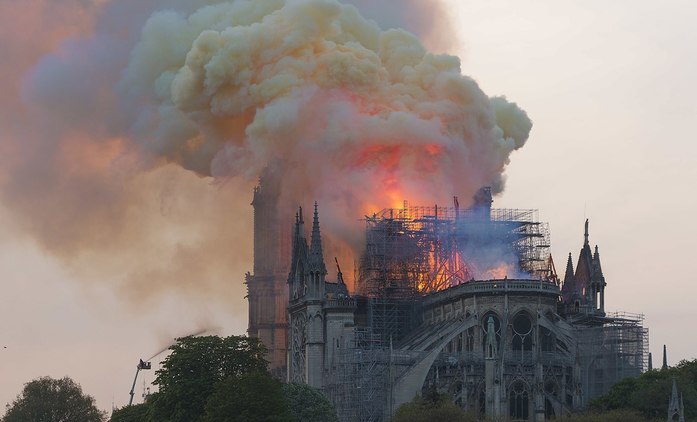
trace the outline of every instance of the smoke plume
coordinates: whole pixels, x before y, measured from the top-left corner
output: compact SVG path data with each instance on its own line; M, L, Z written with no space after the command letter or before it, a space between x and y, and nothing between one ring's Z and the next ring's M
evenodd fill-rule
M287 213L298 204L320 202L323 230L335 248L360 246L358 217L407 199L415 203L445 202L455 194L464 200L484 185L503 191L505 169L511 153L525 144L532 124L523 110L502 97L489 98L470 77L461 75L458 57L430 53L415 34L394 27L406 24L433 48L447 49L454 37L436 24L443 15L441 6L429 1L405 1L394 11L367 1L352 1L360 8L333 0L179 0L61 1L32 0L24 13L42 29L41 44L11 45L2 66L7 67L9 100L3 100L0 140L0 189L3 207L23 232L82 273L96 278L101 271L117 274L128 298L141 299L171 288L208 292L238 286L231 275L251 266L250 211L251 188L264 168L276 164L282 175L282 212ZM5 40L23 32L21 19L0 30ZM44 13L59 3L65 16L61 26Z

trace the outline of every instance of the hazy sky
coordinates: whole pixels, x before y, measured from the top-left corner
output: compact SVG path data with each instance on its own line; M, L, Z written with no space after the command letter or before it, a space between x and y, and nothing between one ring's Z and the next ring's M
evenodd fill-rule
M695 358L696 337L691 334L697 311L692 303L697 291L693 270L693 239L697 238L696 145L692 128L697 112L697 7L691 1L494 1L446 1L449 21L425 29L418 17L403 13L419 9L399 7L400 1L384 1L364 12L389 26L401 23L428 37L429 47L461 57L463 73L472 76L488 95L504 95L524 108L534 123L528 145L512 154L505 193L494 200L497 207L539 208L541 220L550 222L553 254L560 273L570 251L576 261L583 239L583 218L590 218L590 242L598 244L606 280L606 309L645 314L655 364L660 364L661 345L668 344L669 363ZM161 258L184 257L174 270L159 268L123 282L124 269L100 257L81 256L80 263L65 260L62 251L38 245L28 233L59 230L60 220L36 221L32 228L0 203L0 371L0 403L10 402L26 382L41 375L71 376L106 409L126 404L137 361L159 352L174 337L208 328L218 334L243 334L246 328L246 305L241 293L244 272L251 270L250 197L232 199L230 192L251 186L212 185L206 180L170 169L168 188L139 202L158 211L142 215L153 234L146 245L133 245L133 255L115 250L126 264L129 259L158 262ZM105 2L57 2L0 0L0 53L13 60L2 61L0 84L6 93L3 103L21 107L27 96L19 88L39 58L59 47L67 36L90 33L93 11ZM11 166L18 150L7 135L49 123L14 119L13 109L2 108L0 136L0 163ZM186 251L187 242L194 245L239 245L224 269L209 272ZM159 234L156 229L178 223L158 221L175 218L216 219L226 215L230 225L213 231L200 224L182 224L182 230ZM169 292L163 279L190 276L204 270L207 281L199 287L194 279ZM139 400L144 381L152 381L152 372L141 376L135 396ZM224 260L228 251L222 248L206 259ZM0 184L9 184L7 173L0 170ZM403 15L384 12L396 6ZM130 237L120 239L119 248L125 247ZM140 10L121 11L139 17ZM451 27L458 37L446 35Z

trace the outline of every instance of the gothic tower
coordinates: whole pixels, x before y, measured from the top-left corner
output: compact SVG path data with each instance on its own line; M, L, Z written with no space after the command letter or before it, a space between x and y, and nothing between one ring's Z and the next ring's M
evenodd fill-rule
M602 271L598 247L598 245L592 253L589 241L589 221L585 220L584 243L580 252L575 272L573 270L571 254L569 254L562 290L563 299L567 313L583 313L604 316L604 292L607 284Z
M254 209L254 253L253 274L246 273L249 308L249 321L248 334L261 340L268 350L268 359L272 373L279 378L285 378L287 354L287 292L286 282L289 269L290 245L290 227L285 231L286 225L280 223L279 212L278 200L280 193L279 175L272 170L266 169L260 178L258 186L254 190L252 205Z
M325 330L324 326L325 314L323 306L326 290L326 283L325 279L327 272L324 260L321 241L317 203L315 203L311 240L309 248L305 237L303 213L300 207L296 220L291 269L288 279L288 294L291 329L291 340L289 356L288 381L304 383L316 388L322 388L325 350Z
M348 370L347 363L340 357L347 356L343 350L353 343L355 322L356 301L350 297L337 261L337 283L326 280L327 272L323 252L317 203L315 203L310 241L306 238L304 217L301 207L296 215L291 266L287 279L288 287L289 336L287 381L292 382L303 383L328 393L334 391L330 396L335 398L337 379L335 372L339 366ZM347 413L343 413L344 420L357 420Z

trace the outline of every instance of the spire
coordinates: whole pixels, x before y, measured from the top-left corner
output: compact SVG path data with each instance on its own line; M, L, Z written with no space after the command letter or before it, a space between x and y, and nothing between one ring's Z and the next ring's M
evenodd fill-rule
M679 396L678 393L676 377L672 377L672 391L669 403L668 410L668 421L675 421L677 415L677 421L681 422L685 422L684 415L684 409L682 399L682 395Z
M601 265L600 260L598 249L598 247L596 244L593 259L593 275L595 280L598 281L604 282L604 278Z
M676 405L677 408L678 397L677 382L676 377L672 377L672 386L671 401L671 405L674 401Z
M568 283L572 283L573 281L574 275L573 268L572 255L573 254L569 253L564 280L564 285Z
M294 259L299 240L300 236L300 224L299 215L297 211L295 215L295 220L293 240L292 248L293 260L294 261L296 260ZM294 265L294 262L293 263L292 265Z
M326 274L326 269L324 261L321 239L317 202L315 202L314 207L313 225L312 228L310 252L310 265L317 267L322 273Z
M312 231L311 238L311 254L317 254L322 255L322 249L320 231L318 213L318 206L316 201L314 204L314 211Z
M663 350L663 359L662 368L660 369L664 370L668 369L667 358L667 352L666 345L664 345Z
M574 275L574 287L576 291L584 297L584 301L590 302L592 290L591 287L591 283L593 280L593 254L589 244L588 236L589 238L588 228L590 223L586 219L584 234L584 243L579 255L576 268Z
M574 276L572 257L571 253L569 253L565 273L563 280L563 284L561 289L564 302L570 303L574 294L576 290L576 286Z
M590 220L586 219L585 224L584 242L584 246L590 245L589 244L589 221Z
M295 223L292 247L292 255L288 283L293 283L295 280L295 275L298 268L298 264L302 257L306 257L307 251L307 242L305 236L302 212L302 207L299 208L295 215Z
M300 205L298 214L296 216L297 223L298 225L297 229L298 231L298 237L304 239L305 237L304 222L302 206L301 207Z

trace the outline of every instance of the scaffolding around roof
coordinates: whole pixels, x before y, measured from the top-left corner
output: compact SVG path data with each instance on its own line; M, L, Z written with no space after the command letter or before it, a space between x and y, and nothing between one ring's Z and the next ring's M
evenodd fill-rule
M386 209L365 218L366 226L366 248L360 259L357 282L357 289L360 294L370 297L405 298L427 294L472 281L493 279L518 278L541 279L556 282L550 251L550 239L548 225L538 221L538 210L516 209L493 209L483 206L477 206L464 210L454 207L434 207L410 206L406 200L402 209Z
M606 314L601 325L593 326L581 326L577 327L578 335L579 360L588 379L583 380L586 405L591 400L605 393L613 385L625 377L636 377L646 370L648 366L649 334L648 329L643 326L644 315L620 312Z
M557 303L550 299L549 312L532 320L530 336L547 336L547 342L529 350L513 350L513 339L507 338L501 357L502 373L510 383L518 376L531 380L538 379L544 387L545 412L552 414L582 407L623 378L641 374L648 364L648 329L643 327L643 314L589 312L558 316L559 284L551 257L548 225L538 220L538 211L523 209L492 209L483 201L466 210L455 207L412 207L406 201L402 209L387 209L366 218L366 248L358 264L355 324L351 339L345 338L332 352L331 366L325 368L325 392L335 404L342 421L361 421L374 422L387 420L394 410L394 385L430 351L427 347L406 347L403 338L423 338L424 332L443 338L438 330L460 323L455 319L433 324L422 318L426 307L455 296L464 300L467 292L475 294L481 309L503 299L496 291L511 292L508 287L518 289L513 302L528 308L533 316L541 304L536 298L554 290ZM483 352L478 350L483 334L481 325L475 325L462 332L441 350L425 382L442 389L473 411L483 411L485 366ZM463 301L461 314L468 315ZM457 286L447 292L430 294Z

